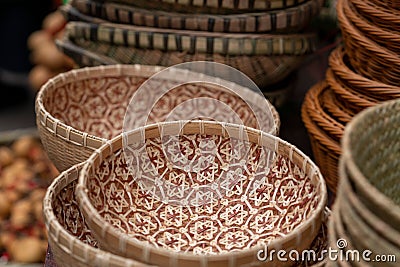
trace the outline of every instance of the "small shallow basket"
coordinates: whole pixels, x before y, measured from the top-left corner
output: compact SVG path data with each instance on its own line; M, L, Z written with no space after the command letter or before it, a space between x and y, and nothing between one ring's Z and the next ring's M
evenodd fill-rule
M73 43L69 41L65 43L69 46L64 49L68 55L69 47L75 47L79 50L83 50L93 54L107 58L102 64L108 65L107 61L113 61L122 64L130 64L153 65L169 66L186 62L199 61L211 61L226 64L242 72L248 76L260 87L266 87L269 85L274 84L284 79L300 66L305 56L225 56L217 54L189 54L185 52L153 50L145 49L138 49L131 47L120 46L88 41L80 39L76 39ZM86 62L78 61L76 63L81 66L89 66L84 63ZM83 59L87 58L86 53L83 53ZM82 54L78 54L75 58L79 59Z
M260 263L256 255L265 242L269 242L268 249L297 249L301 251L309 246L320 228L327 196L324 180L315 164L306 156L293 146L271 135L267 135L257 130L236 125L201 121L179 122L149 125L114 139L95 152L88 160L81 172L77 194L82 211L96 237L104 248L118 254L148 263L171 267L194 266L242 266ZM158 191L150 184L139 182L136 178L141 177L147 179L152 173L146 162L142 162L142 148L152 155L151 164L155 164L160 172L163 166L169 166L166 176L159 178L157 172L155 182L173 178L179 172L184 181L188 181L191 172L171 165L182 161L184 157L165 159L164 152L170 151L168 143L165 151L161 152L160 133L164 133L164 137L179 134L180 144L186 146L179 151L190 151L184 156L188 159L195 157L203 138L211 138L215 143L217 154L213 162L216 168L228 165L232 167L233 162L224 162L228 154L239 155L237 148L246 143L251 148L249 154L240 156L243 174L233 183L236 187L221 193L222 199L216 198L206 203L197 199L201 205L191 206L183 206L167 202L162 202L143 187ZM225 171L221 169L209 173L207 168L198 172L205 180L197 185L208 184L224 176ZM276 186L280 184L280 197L276 198L272 170L283 170L282 178L275 181ZM264 164L272 159L270 179L257 181L268 173ZM222 146L228 135L237 146L227 149ZM134 156L130 158L130 153L124 157L122 152L123 140ZM286 214L284 220L280 222L275 204ZM129 172L127 165L136 161L140 170L133 168L133 173ZM173 199L175 191L166 189L167 199ZM224 189L223 184L230 181L224 178L220 185L212 188ZM189 184L186 188L190 191L197 190ZM272 211L278 217L269 217ZM270 151L261 154L259 149ZM268 217L273 220L262 223ZM189 143L183 140L198 140ZM286 180L287 175L294 178ZM137 143L147 142L143 146ZM274 261L264 266L277 263ZM181 186L179 180L176 185Z
M400 170L400 132L400 100L394 101L389 101L375 107L366 110L359 114L347 125L342 142L343 152L342 156L349 179L354 185L354 191L363 203L382 220L400 232L400 185L398 181Z
M386 48L381 46L361 33L354 25L348 16L349 11L348 0L339 0L337 4L337 12L343 36L344 43L351 64L356 71L368 78L385 83L397 86L400 82L400 55L394 53Z
M85 267L89 266L104 267L114 266L115 267L149 267L151 266L129 259L123 258L97 248L97 242L91 234L82 215L74 194L80 171L83 164L79 164L62 173L56 178L48 189L43 204L44 217L48 234L49 242L53 255L58 267Z
M114 65L105 67L103 66L70 71L59 75L47 82L42 88L36 100L37 125L44 148L55 165L60 170L64 170L87 159L93 152L108 140L121 133L125 114L132 96L144 81L149 77L162 69L161 67L132 65ZM262 96L236 84L221 80L222 84L243 96L246 95L246 100L211 84L203 85L211 92L215 92L217 96L211 96L219 100L230 99L230 103L225 103L233 109L241 118L244 125L259 128L254 123L254 117L242 111L254 111L249 109L240 109L244 106L240 104L245 100L261 108L266 102L271 111L275 126L270 125L270 134L277 134L280 124L279 115L273 106ZM169 94L162 98L167 103L179 104L191 97L210 97L206 90L199 87L199 90L188 90L179 95ZM158 111L154 109L151 114L157 113L158 117L153 117L155 121L162 121L175 106L164 107ZM197 77L195 73L177 71L177 74L172 76L170 81L183 81L191 75ZM150 114L134 114L139 118Z
M351 90L378 100L383 100L381 101L390 100L396 98L400 98L400 86L394 86L378 82L367 78L359 74L354 71L349 63L349 59L347 54L343 47L339 47L333 51L330 55L329 60L329 65L336 78L338 79L348 86Z
M339 157L341 153L341 149L339 143L335 141L311 119L308 110L307 104L311 102L305 99L302 106L301 113L302 119L305 126L308 132L309 137L314 157L316 162L320 169L323 174L329 188L332 193L335 193L337 185L338 179L338 163ZM312 87L309 91L320 91L327 90L328 86L325 82L321 82ZM307 98L309 94L307 94L306 97Z
M276 11L255 13L248 13L229 15L191 14L151 10L108 2L95 2L91 0L74 0L69 3L83 14L94 18L100 18L110 22L140 26L180 30L187 30L232 33L250 33L273 32L297 32L307 26L311 19L318 14L323 4L323 0L313 0L307 1L295 7ZM71 20L91 21L81 15L81 18Z

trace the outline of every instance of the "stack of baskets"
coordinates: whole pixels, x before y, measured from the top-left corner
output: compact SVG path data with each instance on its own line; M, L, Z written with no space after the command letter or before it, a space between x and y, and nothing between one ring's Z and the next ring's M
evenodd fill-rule
M316 161L324 175L332 192L336 192L338 180L338 160L341 153L340 142L344 127L356 114L366 108L371 107L383 101L400 98L400 25L398 5L388 1L358 0L339 0L337 6L337 12L343 37L344 46L338 48L331 53L325 81L310 89L305 99L302 109L302 117L308 131Z
M346 127L342 144L343 151L340 162L340 180L337 197L329 224L329 232L330 246L334 249L339 249L343 255L349 255L350 251L358 251L352 255L359 255L360 261L356 258L345 261L330 262L330 266L366 266L375 265L378 261L380 266L399 266L396 262L400 257L400 185L399 181L400 173L400 100L392 100L366 110L357 115ZM372 252L363 253L368 250Z
M315 50L316 34L303 32L313 17L317 16L325 0L308 0L292 1L280 0L200 1L170 1L166 0L130 1L122 1L73 0L62 9L69 21L63 41L58 42L58 46L81 66L92 66L102 64L137 64L169 66L190 61L213 61L229 65L241 71L247 75L270 96L278 98L277 103L282 103L274 92L278 91L285 95L291 92L289 88L294 84L279 84L299 67L305 56Z
M183 89L200 98L205 91L224 102L239 114L245 125L200 120L163 122L140 127L121 135L123 116L131 96L144 81L161 67L135 65L129 66L116 65L86 68L62 74L49 81L39 92L36 104L37 120L40 136L51 159L60 170L65 170L54 182L47 192L44 204L44 210L50 245L58 266L166 266L170 267L189 266L284 266L294 262L261 261L267 257L264 245L268 243L268 249L296 249L300 251L310 248L317 252L318 259L326 245L326 234L324 226L328 212L325 208L327 195L324 179L315 164L297 148L274 136L279 129L279 118L271 105L274 123L270 125L269 134L253 128L245 127L254 125L253 118L238 101L241 90L246 90L246 96L257 105L267 100L246 88L220 80L221 84L233 88L237 95L231 94L223 87L212 87L197 91L192 83ZM170 202L181 195L162 186L178 183L178 189L193 190L182 201L196 193L195 203L187 202ZM199 186L212 184L214 178L217 186L210 188L218 192L222 199L212 198L201 190L197 191ZM186 96L172 94L159 100L164 104L178 105ZM179 148L165 137L179 134ZM177 75L169 75L168 80L181 79L182 73L177 70ZM162 121L168 115L157 109L157 118ZM308 266L316 262L296 262L294 266ZM160 202L160 191L169 196ZM201 156L201 166L193 164ZM148 114L132 114L138 118ZM193 180L193 186L185 184ZM146 190L153 185L154 191ZM150 162L143 161L147 155ZM154 171L148 166L156 166Z

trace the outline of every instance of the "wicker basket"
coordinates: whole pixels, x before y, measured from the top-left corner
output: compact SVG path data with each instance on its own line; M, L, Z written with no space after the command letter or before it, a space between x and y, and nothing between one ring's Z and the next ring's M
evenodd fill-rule
M400 1L396 0L369 0L373 3L377 5L379 5L386 9L396 9L397 12L400 11Z
M181 0L177 1L165 0L114 0L114 2L142 7L147 9L164 10L168 11L173 10L185 13L202 13L225 14L249 12L266 11L278 9L283 9L292 7L307 1L308 0L248 0L232 1L228 0L216 1L211 0L201 1L189 1Z
M400 97L400 86L393 86L371 80L355 72L350 65L348 57L343 47L339 47L333 51L330 55L329 60L329 65L336 77L350 88L351 88L351 91L356 91L360 94L368 96L377 100L389 100Z
M315 50L316 42L316 38L315 34L287 34L283 35L257 34L223 33L225 34L202 31L193 31L175 30L146 27L133 26L124 24L96 24L81 22L69 22L66 26L65 36L71 40L78 39L82 39L91 41L142 49L159 50L169 52L176 51L191 54L203 53L210 54L217 54L227 56L285 55L302 55L310 53Z
M348 177L354 184L354 189L360 200L374 212L381 219L398 231L400 231L400 214L399 183L397 182L400 170L399 158L400 146L399 138L400 120L399 116L400 106L400 101L390 101L365 111L357 115L346 127L344 136L342 140L343 152L342 156L346 166Z
M350 62L355 70L364 76L377 81L397 86L400 82L400 56L384 47L378 45L377 43L363 35L353 24L349 19L349 5L348 0L339 0L337 4L337 12L343 36L344 43L346 48L346 52L348 53Z
M230 15L192 14L159 11L144 9L132 6L123 5L110 2L97 2L90 0L73 0L70 4L82 13L95 18L101 18L110 22L167 29L186 30L232 33L251 33L274 32L297 32L307 26L313 17L318 15L324 0L313 0L307 1L295 7L276 11L256 13L246 13Z
M49 243L58 267L85 267L89 266L106 267L112 266L119 267L124 267L128 266L135 267L143 267L150 266L133 260L120 257L97 248L97 241L94 239L86 225L85 220L82 215L74 194L75 186L78 182L79 172L83 164L79 164L62 173L56 178L48 189L43 204L44 217L48 233Z
M275 137L250 128L245 128L239 125L200 121L175 122L151 125L136 130L114 139L91 156L82 170L76 192L84 215L88 220L88 224L102 246L118 254L161 266L245 266L260 262L256 256L263 244L268 243L268 248L291 249L303 250L309 246L320 228L327 196L324 180L317 167L301 152L293 146ZM236 178L224 175L227 171L208 172L208 164L199 172L206 182L183 185L181 181L188 181L193 165L183 163L182 168L176 166L176 162L190 158L191 162L202 161L204 151L197 153L203 138L208 138L215 144L217 153L214 163L218 166L225 166L229 169L238 167L246 172ZM281 177L286 177L288 171L293 170L297 181L282 180L280 185L283 190L287 181L291 188L280 192L279 199L271 201L274 190L262 193L256 189L273 186L275 178L264 180L266 167L277 172L284 170ZM262 226L260 220L266 219L262 212L275 213L274 203L282 203L281 209L289 208L285 217L287 227L284 231L277 220L270 221ZM194 185L209 185L220 178L224 178L217 187L210 186L214 191L200 191L205 193L216 192L209 202L205 199L191 198L197 189ZM169 141L165 137L179 135L180 144L186 146L180 151L193 151L178 155L169 149ZM180 188L183 195L175 195L174 188L166 188L178 172L184 180L173 183ZM232 160L224 155L241 155L242 144L248 144L249 153ZM108 193L114 190L121 192L120 197L109 202ZM150 152L150 162L143 160L140 150ZM222 149L221 144L230 139L233 149ZM151 152L164 144L168 146L162 153ZM130 152L123 156L123 142L129 147L125 151ZM275 260L262 263L266 266L277 264ZM155 174L149 164L157 164ZM150 224L156 223L156 228L146 228ZM131 163L138 167L133 166L132 173L128 170ZM224 240L232 235L239 238L229 238L228 244ZM225 182L230 187L223 193ZM169 171L165 173L162 166L168 166ZM185 138L198 141L186 143ZM141 223L143 217L151 221ZM237 160L241 162L241 167L235 165ZM233 207L232 216L226 217ZM192 207L187 203L200 203ZM241 217L250 210L251 214ZM223 198L214 198L219 194ZM296 214L288 215L294 210ZM129 226L123 222L130 221ZM168 157L169 150L171 154L172 158ZM125 182L120 183L122 176ZM149 231L144 235L143 231Z
M355 114L354 114L345 108L340 101L338 101L336 96L329 86L327 89L322 92L320 100L320 104L322 108L325 112L329 114L329 116L333 118L339 122L343 125L346 125L352 118Z
M61 5L58 9L63 15L67 21L81 21L91 23L103 23L108 22L100 18L94 17L84 14L83 14L69 4Z
M317 164L320 168L323 175L331 192L335 193L337 185L338 179L338 163L339 157L341 153L341 149L339 143L335 141L330 137L313 121L311 119L308 112L308 109L304 103L301 110L301 115L309 136L314 157ZM328 86L325 82L321 82L309 90L321 90Z
M74 70L57 76L44 85L38 95L36 102L37 125L39 130L42 142L50 158L59 170L64 170L87 159L93 151L101 146L104 142L121 133L123 125L123 119L130 100L138 87L149 77L163 68L158 67L135 65L131 66L115 65L104 67L97 67ZM215 92L216 99L224 102L227 95L230 102L226 104L236 112L245 125L257 127L252 116L246 116L246 110L253 114L253 110L245 109L249 106L238 105L247 100L256 107L264 110L266 102L271 111L274 122L270 130L270 134L277 134L280 123L278 114L273 106L260 95L236 84L221 80L221 84L232 89L242 97L236 96L210 84L205 86L209 92ZM193 92L192 97L202 97L203 89L194 92L188 90L179 95L169 94L161 99L168 101L169 105L173 103L182 103L189 92ZM164 120L168 112L168 105L151 114L136 114L137 118L158 113L156 120ZM179 82L193 74L196 79L196 74L188 72L183 73L178 71L171 77L170 82ZM153 93L149 92L149 100ZM263 119L263 123L269 119Z
M284 79L300 66L304 59L304 56L224 56L216 54L196 54L192 55L185 52L165 52L158 50L148 50L138 49L131 47L119 46L115 46L82 40L75 40L76 45L90 52L107 57L121 64L132 64L155 65L169 66L186 62L197 61L212 61L226 64L235 68L246 74L250 78L261 88L265 88L269 85L274 84Z

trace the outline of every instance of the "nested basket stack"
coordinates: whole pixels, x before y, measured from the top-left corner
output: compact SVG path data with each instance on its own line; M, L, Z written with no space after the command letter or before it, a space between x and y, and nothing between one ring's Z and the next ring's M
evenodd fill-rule
M333 208L331 220L329 224L329 232L330 246L335 249L339 248L345 253L357 250L360 256L360 261L355 260L332 262L328 263L332 266L369 266L380 260L379 266L395 266L400 256L400 137L400 100L392 100L363 111L354 118L346 127L342 143L343 152L340 161L340 180L336 202ZM362 252L369 249L372 253L363 258Z
M400 22L396 8L396 1L350 0L339 0L337 6L337 13L343 37L343 46L336 49L331 53L329 61L329 68L326 73L326 80L321 84L316 86L310 90L305 99L302 110L303 120L309 133L315 159L322 171L332 192L336 192L338 181L338 160L341 153L340 142L344 127L355 115L366 108L374 106L378 103L400 97L400 41Z
M102 64L137 64L169 66L190 61L213 61L229 65L243 72L264 90L266 96L272 100L277 99L273 104L282 104L293 87L293 83L278 83L290 76L301 64L305 56L315 50L317 36L313 33L306 33L305 29L313 18L317 16L325 0L310 0L292 1L280 0L232 1L228 0L218 1L114 1L72 0L69 4L61 8L69 21L64 39L58 43L59 48L71 57L81 66L92 66Z

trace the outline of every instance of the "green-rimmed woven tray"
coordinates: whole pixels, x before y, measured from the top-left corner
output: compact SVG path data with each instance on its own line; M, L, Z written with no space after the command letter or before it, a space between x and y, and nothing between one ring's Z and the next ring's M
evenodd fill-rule
M316 42L316 35L311 33L303 34L271 35L272 34L225 34L197 31L170 30L147 27L140 27L121 24L96 24L81 22L71 22L67 24L65 36L70 39L75 39L80 38L97 42L127 46L143 49L153 49L165 51L174 51L185 52L189 54L201 53L227 55L233 56L238 55L302 55L310 53L315 50Z
M229 32L242 33L279 32L298 31L304 28L310 21L315 16L319 13L323 4L324 0L313 0L307 1L295 7L286 9L267 12L249 13L225 15L203 14L193 14L169 12L158 10L151 10L109 2L98 2L91 0L72 0L70 4L83 14L96 18L100 18L112 22L140 26L144 26L182 30L194 30L214 32Z
M142 7L148 9L171 10L187 13L204 13L225 14L247 12L264 11L289 8L308 1L309 0L233 0L235 1L229 0L112 0L112 2L121 3ZM98 2L103 2L99 0L95 0Z

